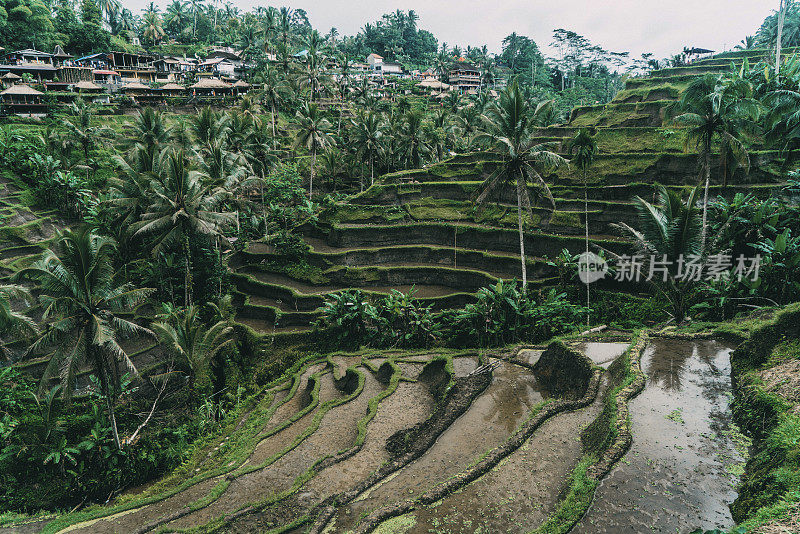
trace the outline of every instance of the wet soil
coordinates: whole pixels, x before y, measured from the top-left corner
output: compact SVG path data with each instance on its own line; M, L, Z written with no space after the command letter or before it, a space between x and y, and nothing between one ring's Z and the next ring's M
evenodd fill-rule
M690 532L695 529L729 528L734 524L728 506L735 499L737 478L730 473L743 459L735 447L730 408L730 347L715 341L682 341L654 340L641 356L642 369L648 377L644 391L630 402L633 442L630 450L598 487L592 507L572 532L582 534L661 532L678 533Z
M70 528L66 532L79 532L104 534L133 532L143 526L157 521L183 509L199 499L206 497L209 493L225 477L219 476L200 482L173 496L158 502L136 509L128 511L101 519L78 524ZM324 368L324 364L316 364L309 367L300 378L301 382L295 395L287 402L280 405L269 421L267 428L272 428L278 425L294 412L287 411L292 409L297 410L311 374ZM273 401L276 406L282 401L283 396Z
M532 407L544 398L532 374L528 370L506 362L500 362L500 366L495 369L492 381L483 393L473 401L468 410L451 424L422 456L385 481L340 510L335 525L335 532L344 532L354 524L361 514L382 506L417 496L433 486L459 472L486 451L503 443L519 425Z
M604 368L608 368L615 359L625 353L629 346L629 343L606 342L585 342L580 344L575 348L587 356L596 364Z
M476 369L478 368L478 358L472 357L458 357L453 359L453 366L455 377L463 377L467 376Z
M317 430L305 439L296 447L265 468L243 476L236 479L219 499L210 505L167 525L168 528L185 528L204 524L218 517L233 513L248 504L259 502L271 496L290 489L296 478L306 472L317 460L351 447L355 442L357 431L357 423L366 413L369 400L381 392L383 387L367 370L362 368L365 375L364 388L359 395L350 401L333 408L325 414ZM323 380L320 396L321 403L331 399L328 389L327 380ZM326 374L328 378L332 380L332 375Z
M583 409L558 415L546 421L521 448L511 454L496 467L461 490L428 507L421 507L410 513L415 525L407 532L414 534L433 532L444 534L483 532L528 532L544 521L557 505L559 494L582 455L580 432L600 414L603 403L602 389L592 405Z

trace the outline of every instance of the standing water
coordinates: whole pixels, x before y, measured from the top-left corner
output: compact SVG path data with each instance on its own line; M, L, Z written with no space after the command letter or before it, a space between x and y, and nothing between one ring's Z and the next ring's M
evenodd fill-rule
M736 498L737 472L744 462L743 451L737 450L738 431L733 424L729 405L731 388L730 373L730 348L716 341L696 341L656 340L647 347L641 358L641 368L647 376L646 387L630 404L633 441L631 449L599 486L590 509L572 533L591 533L690 532L696 528L727 528L734 525L728 505Z

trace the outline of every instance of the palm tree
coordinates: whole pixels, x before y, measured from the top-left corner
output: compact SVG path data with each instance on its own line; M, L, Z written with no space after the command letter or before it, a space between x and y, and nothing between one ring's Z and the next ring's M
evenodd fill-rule
M88 168L90 160L90 150L94 147L103 143L105 140L113 138L115 132L108 127L92 125L95 114L95 108L79 98L68 107L68 117L60 120L60 124L66 131L67 136L72 142L80 147L84 156L84 163Z
M308 86L310 90L310 100L314 101L317 97L322 87L323 79L322 70L322 66L324 59L318 50L316 45L312 44L308 50L306 58L306 68L302 75L302 81L303 85ZM319 35L315 30L311 34L311 40L314 41L314 37Z
M173 0L167 8L164 19L168 26L172 29L172 33L176 36L182 32L186 26L187 18L187 14L185 10L185 2L178 0Z
M145 154L152 156L157 154L158 148L163 146L169 142L171 129L166 123L161 112L149 106L140 111L136 116L132 123L128 124L128 135L125 140L129 140L133 148L141 148Z
M668 190L663 185L656 185L658 204L653 205L639 197L635 198L638 215L638 230L624 223L616 224L632 240L637 253L647 258L664 259L672 262L668 268L650 281L671 302L673 318L680 323L687 313L687 297L692 280L679 271L686 267L677 264L676 258L687 258L699 255L704 245L703 238L698 230L701 223L697 208L699 185L692 190L685 201L681 197L679 192Z
M296 141L296 147L303 146L311 153L311 161L309 191L309 198L311 198L313 193L313 184L316 162L316 158L318 151L323 150L332 143L331 130L332 132L332 126L328 120L322 115L316 104L306 101L297 113L298 125L298 131Z
M497 106L490 109L485 118L489 128L488 132L481 134L480 140L488 144L490 149L503 159L497 168L483 183L479 189L475 201L478 206L484 205L492 195L505 186L515 184L517 200L518 224L523 288L527 288L527 276L523 226L523 207L533 221L533 217L528 188L528 181L537 183L555 208L555 203L548 187L541 174L545 170L551 170L567 163L565 159L549 150L550 144L536 144L530 121L530 104L524 99L516 80L502 92Z
M192 35L193 39L196 39L197 19L198 10L202 9L203 0L188 0L188 4L190 5L193 18L193 30Z
M268 66L265 71L256 76L256 81L262 85L261 92L264 100L270 109L273 141L273 149L276 141L276 111L283 100L285 95L286 87L285 81L281 79L277 70L273 66Z
M143 214L140 222L135 225L135 235L153 235L152 255L156 256L167 246L181 245L185 263L185 305L192 305L192 284L190 239L196 235L220 236L222 229L233 222L233 214L217 211L227 194L222 190L203 183L197 171L193 170L186 154L183 150L167 149L161 153L155 173L157 179L152 181L153 201Z
M406 158L407 164L411 168L419 168L422 163L422 155L427 152L427 137L423 127L424 113L420 110L412 110L405 112L400 143Z
M351 59L348 54L342 54L339 61L341 70L338 85L340 101L339 108L339 114L337 126L337 135L341 133L341 125L344 112L344 104L347 99L348 92L350 85L350 77Z
M325 175L329 177L332 184L332 190L336 192L336 179L342 170L342 160L343 156L340 150L339 150L334 147L329 147L321 156L322 165Z
M581 129L569 143L569 154L574 154L572 161L582 170L584 186L584 198L585 240L585 252L588 258L589 248L589 227L588 204L588 189L587 170L593 161L598 149L597 143L592 133L586 129ZM586 284L587 296L587 327L589 323L589 310L590 300L589 283Z
M473 105L468 105L460 110L454 115L456 124L468 150L472 144L473 136L478 133L480 126L481 113L477 106Z
M165 320L156 322L151 325L153 331L157 334L160 341L172 355L188 366L191 374L191 384L193 388L198 377L206 379L211 362L223 350L234 345L233 328L228 321L220 321L207 328L200 318L200 309L196 306L189 306L187 309L169 314Z
M27 288L20 285L12 284L0 284L0 356L10 360L11 353L3 339L6 336L11 335L17 338L25 338L34 336L38 331L36 324L31 318L21 313L16 312L12 307L12 301L16 300L24 303L31 301L31 296Z
M201 110L199 114L191 116L189 123L189 129L197 143L203 146L208 146L216 139L221 139L227 141L229 129L229 118L226 114L216 112L211 107L206 107Z
M687 146L693 141L698 151L701 162L701 179L704 183L702 226L702 248L704 254L707 234L707 213L711 168L711 158L714 140L720 141L723 175L723 186L727 186L727 160L733 156L739 165L749 165L749 158L745 144L739 139L759 113L758 102L752 98L753 89L750 83L738 77L726 77L722 75L707 74L691 83L684 92L678 105L681 114L673 119L676 123L688 126Z
M165 35L165 31L163 27L160 15L156 12L148 10L145 13L142 19L143 31L143 37L154 44L158 43Z
M370 169L370 185L374 184L374 160L376 155L380 153L381 149L381 141L385 128L380 114L370 111L366 112L359 112L358 121L353 121L354 130L352 138L357 151L360 155L368 160ZM361 189L363 192L363 179L361 182Z
M116 244L113 239L99 235L86 226L73 231L66 230L58 238L58 254L49 249L30 267L20 272L18 276L37 280L41 291L39 299L44 309L43 320L48 322L48 327L31 347L31 352L52 349L48 363L40 383L40 390L49 389L50 380L55 376L60 376L62 395L68 399L74 391L77 374L88 366L99 380L101 392L105 400L115 442L118 448L122 447L118 432L115 414L116 399L121 392L120 364L136 374L136 368L126 352L118 343L121 338L133 335L152 335L151 331L121 317L120 313L128 313L142 303L153 291L149 289L138 289L129 284L118 284L115 279L114 257L116 252Z

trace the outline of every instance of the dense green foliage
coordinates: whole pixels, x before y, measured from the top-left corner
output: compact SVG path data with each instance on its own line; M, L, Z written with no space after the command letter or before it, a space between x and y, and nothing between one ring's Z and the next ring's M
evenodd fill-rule
M318 326L335 337L335 346L358 346L421 348L437 343L458 347L474 347L501 346L519 341L540 342L575 329L585 309L568 302L565 294L552 290L539 296L521 290L516 282L501 281L496 284L479 290L476 301L460 309L434 314L429 307L423 307L413 298L413 294L405 294L394 290L386 297L373 302L359 290L349 290L329 296L326 300Z

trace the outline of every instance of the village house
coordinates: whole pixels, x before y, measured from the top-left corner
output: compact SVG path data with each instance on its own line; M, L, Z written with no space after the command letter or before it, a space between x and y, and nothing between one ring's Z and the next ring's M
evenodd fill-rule
M451 67L449 73L449 84L455 88L462 92L469 92L471 89L476 91L480 88L481 82L481 73L479 69L470 63L465 61L456 61Z
M385 61L383 57L377 54L373 53L367 57L367 63L371 71L374 73L382 75L390 74L395 75L399 75L403 74L403 68L401 64L389 61Z
M26 74L30 74L37 82L52 81L56 78L57 69L54 63L52 54L32 49L25 49L6 54L0 64L0 75L10 72L20 76Z
M0 92L0 114L7 115L11 114L28 117L42 117L46 116L48 109L47 104L42 101L43 93L25 84L16 84Z

